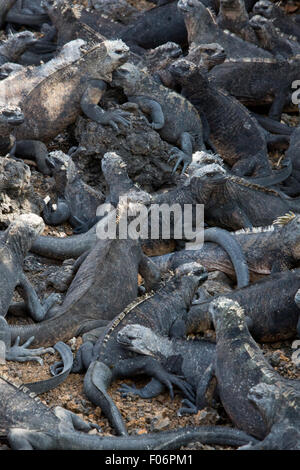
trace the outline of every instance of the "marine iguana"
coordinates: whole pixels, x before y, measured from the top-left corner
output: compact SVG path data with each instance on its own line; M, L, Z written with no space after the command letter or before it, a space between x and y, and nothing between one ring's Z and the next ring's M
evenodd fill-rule
M300 38L300 27L291 17L286 15L280 7L268 0L261 0L256 2L253 8L253 13L256 14L261 15L268 19L272 20L274 27L278 29L283 33L294 36L299 42Z
M97 326L104 326L117 314L136 298L138 293L138 271L142 275L147 290L156 286L160 279L160 274L158 269L142 251L139 240L131 239L119 239L117 235L115 239L99 239L95 228L93 241L92 245L79 246L84 249L79 254L85 253L78 263L79 269L68 290L62 306L59 308L56 316L44 321L41 325L13 326L8 328L13 340L18 335L22 340L35 335L34 345L52 344L59 340L65 340ZM125 193L127 197L127 204L137 202L145 202L146 193L133 187L132 183L128 178L126 171L120 164L122 160L116 154L110 153L102 161L102 170L112 188L111 201L114 197L118 200L120 195ZM118 205L119 215L125 207ZM113 295L119 284L118 296ZM105 220L111 217L109 213Z
M130 305L110 322L94 345L90 342L86 342L78 352L74 362L73 372L79 372L83 367L88 368L84 381L84 391L88 398L95 404L100 407L118 434L123 435L127 434L125 425L119 411L107 392L110 383L118 377L136 375L145 372L163 382L169 389L172 395L171 383L177 384L189 397L190 385L183 385L181 380L171 374L166 374L156 361L149 357L147 361L122 348L117 339L118 331L127 324L138 323L151 328L163 335L182 336L182 318L189 306L201 280L207 277L201 265L193 263L180 267L177 271L165 284L153 294L147 295Z
M15 134L18 140L29 139L47 140L55 136L70 124L74 122L81 110L89 117L100 123L116 127L116 123L127 124L126 118L128 114L123 111L104 111L97 105L105 90L107 81L111 80L112 71L126 61L128 53L128 47L121 41L105 41L90 47L83 41L79 39L65 45L58 56L47 63L38 67L32 68L28 67L0 82L0 103L4 104L8 102L14 105L21 105L25 118L24 123L19 126Z
M169 159L178 158L173 170L175 172L180 163L183 163L182 174L192 159L193 148L200 149L204 149L201 120L195 108L183 97L177 93L171 91L155 81L151 76L130 63L126 63L113 73L113 86L121 86L129 101L138 104L145 113L150 114L151 120L151 127L157 130L162 138L168 142L174 144L179 145L181 150L175 146ZM173 112L176 107L176 114Z
M49 21L49 18L46 13L41 4L41 0L30 0L28 3L27 1L24 3L25 0L17 0L7 13L5 20L8 23L19 24L23 26L25 25L33 27L38 28L45 22Z
M244 310L247 317L248 326L252 336L259 342L274 342L295 337L300 331L299 310L295 301L295 296L300 286L300 271L299 268L292 271L285 271L280 273L272 274L242 289L236 289L225 296L233 301L237 301ZM211 316L209 312L209 306L212 299L197 302L196 300L184 319L186 326L186 333L192 333L211 327Z
M152 203L157 204L172 204L177 203L182 204L205 204L204 218L206 223L210 225L224 228L230 230L234 230L271 225L276 218L285 214L290 211L300 212L300 203L299 198L290 198L281 192L252 183L246 179L227 174L224 168L217 164L210 164L193 172L191 176L180 186L173 190L158 195L152 196Z
M0 45L0 66L1 66L8 62L16 62L23 53L27 48L29 46L38 42L35 36L32 32L24 30L20 32L13 35L9 35L6 41Z
M240 59L244 57L272 58L272 55L267 51L253 44L243 40L232 33L227 33L218 26L211 12L198 0L179 0L178 5L178 9L182 12L188 33L188 41L190 45L193 42L197 44L214 43L218 43L224 48L228 58Z
M300 259L300 215L288 214L286 216L280 217L270 226L243 230L231 233L241 247L246 259L252 281L261 276L297 267ZM176 269L180 265L189 262L197 262L203 265L208 271L219 270L231 276L234 275L234 270L228 256L222 247L210 242L206 242L200 250L183 250L159 256L151 257L152 261L157 265L161 272L165 272Z
M218 26L224 30L228 30L233 33L240 37L244 40L258 45L258 41L255 33L250 23L249 25L249 16L245 6L244 0L220 0L220 8L216 20Z
M23 272L23 261L34 240L44 229L44 224L41 218L35 214L23 214L16 218L4 232L1 236L0 243L0 267L1 287L0 316L5 317L12 299L15 288L21 291L26 303L27 308L30 314L35 321L42 321L48 311L58 299L57 294L52 294L41 304L35 291Z
M128 324L121 329L117 336L118 343L124 348L144 356L149 356L157 360L167 371L178 375L182 377L191 385L195 395L194 403L189 399L185 399L182 403L187 406L179 410L178 414L197 413L198 409L198 403L202 405L205 400L205 393L209 383L205 384L203 379L207 369L214 368L216 348L215 343L205 340L201 340L189 341L185 339L177 338L169 338L153 331L151 328L138 324ZM164 386L157 381L157 379L153 379L142 388L138 389L134 386L123 384L119 390L124 398L129 394L137 395L143 398L151 398L156 396L164 390ZM201 383L201 387L197 386Z
M21 125L24 121L24 115L19 107L6 105L7 106L0 106L0 134L1 138L0 149L0 155L4 156L8 153L13 150L16 144L16 140L13 134L14 128Z
M191 62L185 59L178 59L169 66L169 70L175 79L182 87L182 94L191 101L199 112L204 114L209 126L210 132L210 137L214 146L225 162L231 166L232 172L240 176L246 175L263 176L269 175L271 171L268 159L266 140L264 135L260 127L255 119L244 106L240 104L237 100L210 84L207 73Z
M300 449L299 443L300 433L299 429L300 409L300 383L296 380L289 380L279 375L269 364L250 334L245 321L244 311L239 303L224 297L212 302L210 309L217 335L216 358L215 374L218 382L218 391L223 405L227 413L236 426L263 441L253 448L270 450L275 449Z
M85 422L76 414L59 406L52 409L48 407L33 393L28 390L25 386L12 383L10 378L1 373L0 380L0 398L2 404L0 414L0 431L1 437L7 437L10 447L15 450L77 450L130 450L171 449L179 449L182 445L197 441L206 444L214 444L239 446L251 443L255 444L257 440L241 431L223 426L203 426L191 428L182 428L171 431L149 434L142 436L126 436L122 437L94 435L87 434L91 429L100 429L96 424Z
M292 57L292 56L300 53L300 46L298 42L292 41L282 34L279 34L273 24L273 22L260 15L255 15L250 19L250 24L255 32L260 45L260 46L269 51L276 57L279 59L282 59L282 57Z
M42 215L46 224L51 225L57 225L69 220L70 224L75 228L96 215L96 211L99 205L104 202L105 197L101 192L96 190L82 181L75 165L71 157L65 154L61 151L55 151L50 153L46 160L48 165L51 170L55 180L55 187L58 197L55 210L51 201L48 202L43 211Z
M269 117L279 121L284 107L289 100L289 95L291 91L291 85L293 81L298 79L300 55L296 55L288 58L275 59L275 57L271 59L267 58L262 61L260 57L247 57L236 59L229 58L222 64L215 67L209 74L210 83L218 88L224 89L231 95L239 99L243 104L255 106L262 104L271 105L269 111Z

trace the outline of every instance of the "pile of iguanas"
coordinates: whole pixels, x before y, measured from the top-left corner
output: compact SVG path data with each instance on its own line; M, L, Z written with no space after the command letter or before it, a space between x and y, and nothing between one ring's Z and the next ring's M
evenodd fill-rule
M263 344L283 342L294 359L300 331L300 131L297 87L300 82L300 21L296 13L288 14L282 6L266 0L158 0L147 9L124 0L111 2L52 0L1 0L0 25L3 40L0 46L0 413L1 439L17 450L157 450L178 449L192 442L250 450L300 450L300 380L298 359L291 363L292 377L273 367ZM147 375L151 379L141 388L123 382L119 389L122 401L132 394L148 400L168 391L172 399L176 390L183 398L177 416L193 415L206 408L222 409L222 418L213 425L182 427L153 433L129 434L120 400L117 405L109 391L113 381ZM99 407L116 435L102 436L100 427L57 405L53 410L36 396L59 386L71 374L82 374L84 398ZM36 372L44 363L42 356L57 351L62 358L50 366L51 379L19 384L10 377L10 362L35 362ZM187 208L192 236L184 224ZM82 337L80 348L74 347L76 337Z

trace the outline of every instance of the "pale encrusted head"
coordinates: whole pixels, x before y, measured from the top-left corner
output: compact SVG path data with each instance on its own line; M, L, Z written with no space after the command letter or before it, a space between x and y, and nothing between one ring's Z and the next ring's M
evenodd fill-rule
M112 82L113 86L118 86L122 87L127 94L134 93L138 85L142 78L142 71L136 66L128 62L115 70L113 74L113 78Z
M8 125L13 127L22 124L24 121L24 116L22 112L20 107L12 105L7 105L3 106L0 106L0 129L2 124L5 128Z
M254 5L253 10L254 13L260 15L264 16L266 18L272 18L273 14L273 10L274 6L272 2L268 0L260 0Z
M118 333L117 338L118 343L122 345L122 347L143 355L152 356L157 349L156 345L158 340L157 336L150 328L137 324L133 324L131 325L127 325L121 329Z
M212 301L209 306L209 311L212 317L215 329L218 335L219 330L223 328L224 324L235 324L242 329L246 326L244 312L242 308L239 303L228 298L224 297L219 297Z

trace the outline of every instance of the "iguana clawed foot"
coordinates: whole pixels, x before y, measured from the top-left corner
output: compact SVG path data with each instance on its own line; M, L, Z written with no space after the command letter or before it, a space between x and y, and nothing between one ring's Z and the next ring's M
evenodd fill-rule
M126 398L129 395L136 395L142 398L144 398L142 390L143 390L143 388L139 389L134 385L130 385L123 383L119 389L118 387L118 392L120 393L122 398Z
M6 353L6 360L11 361L23 362L30 361L35 361L42 365L43 365L43 359L38 355L42 355L48 353L54 354L55 352L53 348L49 348L27 349L34 340L34 336L30 337L22 346L19 345L20 341L20 337L18 336L14 344Z
M130 113L126 111L120 110L114 110L112 111L107 111L100 117L102 118L97 120L100 124L109 125L116 131L118 132L119 130L118 124L121 124L127 127L129 126L130 122L130 121L126 118L130 116Z
M178 416L182 416L188 414L197 414L198 410L196 405L191 401L187 399L183 399L182 401L182 405L185 405L178 410L177 414Z
M168 160L169 163L173 159L177 158L177 161L173 169L173 173L175 173L180 163L183 163L183 166L181 174L183 174L186 170L189 165L192 161L192 156L188 155L179 149L175 147L172 147L171 152L171 154Z

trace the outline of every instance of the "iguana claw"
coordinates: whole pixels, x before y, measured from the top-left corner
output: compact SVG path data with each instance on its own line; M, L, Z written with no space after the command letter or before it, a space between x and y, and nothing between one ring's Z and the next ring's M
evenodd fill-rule
M11 361L23 362L30 361L35 361L42 365L43 365L43 360L38 356L40 355L48 353L54 354L55 352L53 348L49 348L27 349L34 340L34 336L30 337L23 345L24 346L19 346L20 341L20 337L18 336L14 344L6 353L6 360Z
M192 156L188 155L179 149L175 147L174 146L171 150L171 154L168 160L168 162L169 162L175 158L177 158L177 161L173 169L172 173L175 173L180 163L183 163L183 168L181 174L183 174L186 170L189 165L192 161Z

